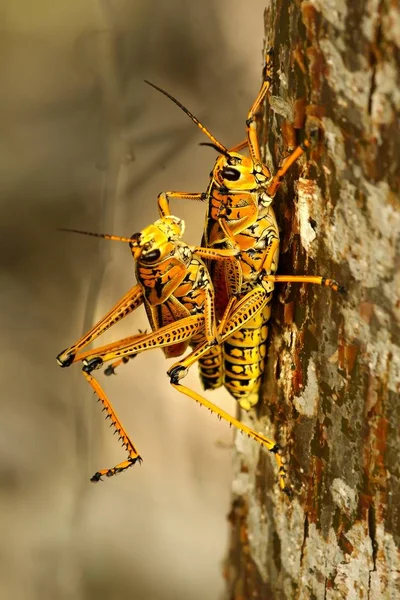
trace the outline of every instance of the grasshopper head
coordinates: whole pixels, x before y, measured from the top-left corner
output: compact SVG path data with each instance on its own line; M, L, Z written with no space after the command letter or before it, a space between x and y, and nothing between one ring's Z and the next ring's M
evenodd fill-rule
M267 183L271 176L267 167L260 162L255 162L250 158L235 152L229 152L218 157L214 167L212 175L218 185L225 187L229 190L242 191L249 191L254 190Z
M130 245L134 258L140 262L151 265L157 263L165 258L173 252L175 248L175 241L181 238L184 232L184 221L174 216L167 216L158 220L138 233L132 235Z
M230 151L220 142L215 137L184 105L170 94L161 88L147 81L145 82L167 97L179 107L199 128L208 138L211 141L203 145L211 146L216 150L222 154L217 160L212 174L211 175L218 185L233 191L252 191L267 183L271 176L269 170L261 162L257 162L234 151Z

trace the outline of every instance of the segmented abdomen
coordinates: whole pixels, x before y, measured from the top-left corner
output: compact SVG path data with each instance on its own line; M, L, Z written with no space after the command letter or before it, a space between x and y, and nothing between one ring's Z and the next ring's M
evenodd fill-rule
M225 387L238 402L243 409L248 410L257 403L265 361L266 351L266 343L268 335L268 322L271 311L269 303L242 328L237 331L224 343L223 352L223 361L224 383Z
M216 389L223 385L238 402L243 409L248 410L258 402L258 396L264 368L266 353L266 344L268 336L268 323L271 312L270 304L268 304L257 315L248 321L245 326L236 331L225 343L212 347L199 361L199 368L200 376L204 389ZM269 294L269 303L273 295Z
M216 389L223 385L223 370L222 366L223 358L223 350L221 345L215 345L202 357L199 360L199 374L204 389Z

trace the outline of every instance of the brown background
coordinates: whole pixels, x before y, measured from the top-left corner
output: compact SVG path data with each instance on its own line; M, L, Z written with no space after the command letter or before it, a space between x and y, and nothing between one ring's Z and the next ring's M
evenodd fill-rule
M222 597L221 561L225 552L231 473L231 451L221 446L231 443L230 429L168 387L167 365L160 351L141 356L105 385L123 421L144 458L144 464L119 477L93 487L88 480L95 470L116 464L124 455L102 419L100 409L76 367L63 371L56 366L55 355L72 342L133 284L133 266L127 246L92 240L55 231L62 226L129 235L156 219L156 194L165 189L204 191L214 159L212 150L197 147L202 135L178 109L142 82L145 77L167 88L205 121L224 144L234 144L243 137L245 114L259 86L263 29L263 1L248 4L237 0L186 2L180 0L69 2L15 0L1 3L1 190L2 408L0 447L1 517L0 578L2 599L111 599L125 597L141 600L216 599ZM188 222L186 240L195 244L200 238L205 207L182 202L174 210ZM102 339L109 341L147 327L143 310ZM233 402L222 392L212 398L233 412ZM195 369L187 381L200 390Z

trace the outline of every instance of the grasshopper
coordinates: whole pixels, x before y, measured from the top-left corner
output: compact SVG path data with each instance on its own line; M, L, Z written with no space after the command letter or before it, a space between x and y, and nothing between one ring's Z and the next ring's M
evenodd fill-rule
M184 106L166 91L148 82L153 87L166 96L182 109L210 140L206 145L212 146L219 154L210 176L210 181L206 192L186 192L174 191L162 192L158 198L159 213L163 216L170 214L170 201L175 198L208 202L202 246L215 249L237 248L239 256L221 263L210 259L207 263L216 295L216 315L221 331L229 320L236 305L246 299L245 303L249 308L253 306L252 300L257 300L258 311L253 315L246 314L244 324L221 344L211 347L206 344L196 349L175 368L170 369L168 373L175 382L184 377L189 366L199 360L201 378L205 388L215 389L223 385L239 403L241 408L248 411L258 402L259 392L264 366L272 297L275 283L295 282L320 284L342 292L343 288L334 280L319 276L297 275L277 275L279 255L279 231L272 204L277 191L285 174L311 144L307 139L292 151L274 175L270 168L263 164L257 134L256 115L269 92L273 74L273 53L270 49L266 54L262 86L247 116L246 124L247 138L242 142L229 150ZM245 147L249 151L249 157L240 153Z
M128 454L127 459L113 467L97 471L90 480L97 483L103 476L110 477L142 461L140 454L128 435L101 386L92 373L106 362L114 361L109 372L113 372L117 365L148 349L161 348L167 358L180 356L187 348L211 347L227 337L242 325L244 316L251 311L245 302L238 302L222 329L216 327L214 290L204 260L225 261L235 259L237 249L228 248L218 249L187 245L181 240L184 230L184 221L168 214L130 238L72 230L67 230L112 240L129 243L136 266L137 284L132 288L84 335L75 343L57 356L58 364L63 368L80 361L83 365L83 375L100 400ZM85 347L113 325L141 306L145 307L152 331L148 334L143 333L123 339L96 349L82 351ZM213 413L253 439L275 454L281 476L284 479L285 470L276 444L242 423L195 392L171 379L172 385L179 391L206 407ZM180 362L173 367L180 370Z

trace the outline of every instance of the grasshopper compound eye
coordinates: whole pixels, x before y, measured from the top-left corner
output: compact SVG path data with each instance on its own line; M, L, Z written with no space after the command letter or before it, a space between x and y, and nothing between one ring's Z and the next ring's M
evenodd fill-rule
M140 240L141 234L139 233L133 233L130 239L130 245L131 247L135 247L139 245L140 244Z
M141 260L144 262L153 263L157 261L160 258L161 254L160 249L156 249L151 251L146 254L141 256Z
M221 172L223 178L229 181L238 181L241 175L240 171L234 168L230 167L224 167Z

